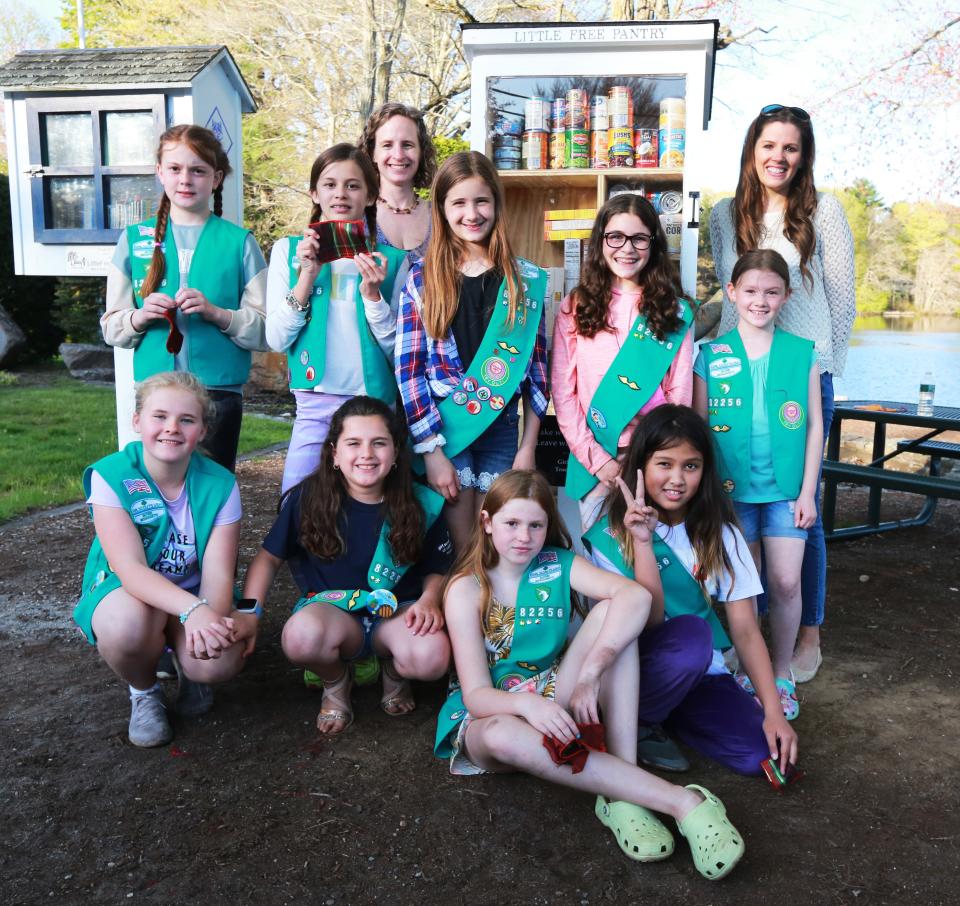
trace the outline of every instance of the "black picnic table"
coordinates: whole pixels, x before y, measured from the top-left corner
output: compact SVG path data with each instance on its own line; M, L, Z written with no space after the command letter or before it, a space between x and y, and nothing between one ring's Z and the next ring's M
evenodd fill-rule
M960 431L960 407L935 406L931 415L919 414L915 403L880 400L837 401L823 468L824 487L822 509L825 536L828 541L849 538L927 523L933 515L939 498L960 499L960 482L940 475L941 458L960 458L960 444L934 440L946 431ZM866 466L839 461L843 419L874 422L872 461ZM870 488L866 523L835 528L836 493L839 481L866 485ZM879 521L883 489L920 494L927 498L916 516L904 519ZM895 457L909 452L930 455L929 473L917 474L885 469L884 464ZM918 438L900 441L894 451L886 453L886 428L891 424L923 428L927 431Z

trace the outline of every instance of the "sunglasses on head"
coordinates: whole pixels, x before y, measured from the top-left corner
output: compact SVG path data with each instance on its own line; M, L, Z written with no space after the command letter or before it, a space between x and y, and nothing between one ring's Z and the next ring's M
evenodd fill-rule
M808 122L811 118L809 114L804 109L794 106L788 106L780 104L771 104L762 108L759 115L761 118L771 116L782 111L787 111L793 114L799 120L803 122Z

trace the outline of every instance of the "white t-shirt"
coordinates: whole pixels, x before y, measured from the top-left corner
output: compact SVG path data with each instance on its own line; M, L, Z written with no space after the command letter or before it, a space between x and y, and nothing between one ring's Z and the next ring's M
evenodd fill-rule
M196 540L193 517L185 485L175 500L169 500L160 492L171 520L170 532L160 558L153 568L179 587L189 591L195 591L200 585L200 566L197 561ZM94 470L91 475L91 491L87 503L123 509L122 503L107 482ZM239 489L235 481L231 495L218 512L214 521L215 526L239 522L242 514Z
M726 525L723 530L723 544L733 570L733 574L714 577L707 583L706 590L715 601L728 602L756 596L764 590L746 541L736 526ZM684 524L673 526L658 522L655 530L660 538L669 545L684 568L693 576L696 572L696 557ZM722 654L719 649L715 649L712 662L707 672L711 674L721 674L729 672L724 664ZM594 548L592 556L593 562L599 567L616 573L620 572L605 556Z

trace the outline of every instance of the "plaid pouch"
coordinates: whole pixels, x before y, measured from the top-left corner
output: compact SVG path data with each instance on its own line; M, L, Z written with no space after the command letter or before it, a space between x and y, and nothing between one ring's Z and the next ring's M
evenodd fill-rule
M309 224L309 228L317 233L319 247L317 257L318 263L325 264L341 258L354 258L357 253L370 253L366 231L366 223L360 219L351 221L323 221Z

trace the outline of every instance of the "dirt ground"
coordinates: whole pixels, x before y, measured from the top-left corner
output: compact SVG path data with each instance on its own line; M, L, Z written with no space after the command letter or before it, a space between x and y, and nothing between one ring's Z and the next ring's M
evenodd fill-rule
M628 861L592 814L592 799L522 777L453 778L430 753L442 684L418 688L419 709L408 718L389 718L377 708L379 689L356 692L357 722L342 738L323 742L313 728L319 701L283 657L278 638L294 592L288 577L275 589L256 652L239 678L218 690L216 706L207 717L177 724L174 745L154 750L137 750L126 741L126 691L74 629L70 615L92 531L84 509L44 514L0 526L0 692L3 747L0 751L0 901L9 904L167 903L348 904L354 903L589 904L597 903L718 904L954 904L960 902L960 810L954 781L960 729L956 716L960 641L959 504L945 502L930 525L831 546L824 667L815 682L800 687L803 707L797 723L805 781L778 795L762 779L738 777L696 757L684 781L703 784L720 796L747 843L746 857L730 878L711 884L697 875L682 837L671 860L646 866ZM276 454L238 467L245 508L241 562L249 562L271 520L283 460ZM846 488L839 494L845 515L863 504L863 494ZM917 499L892 495L892 512L913 510Z

